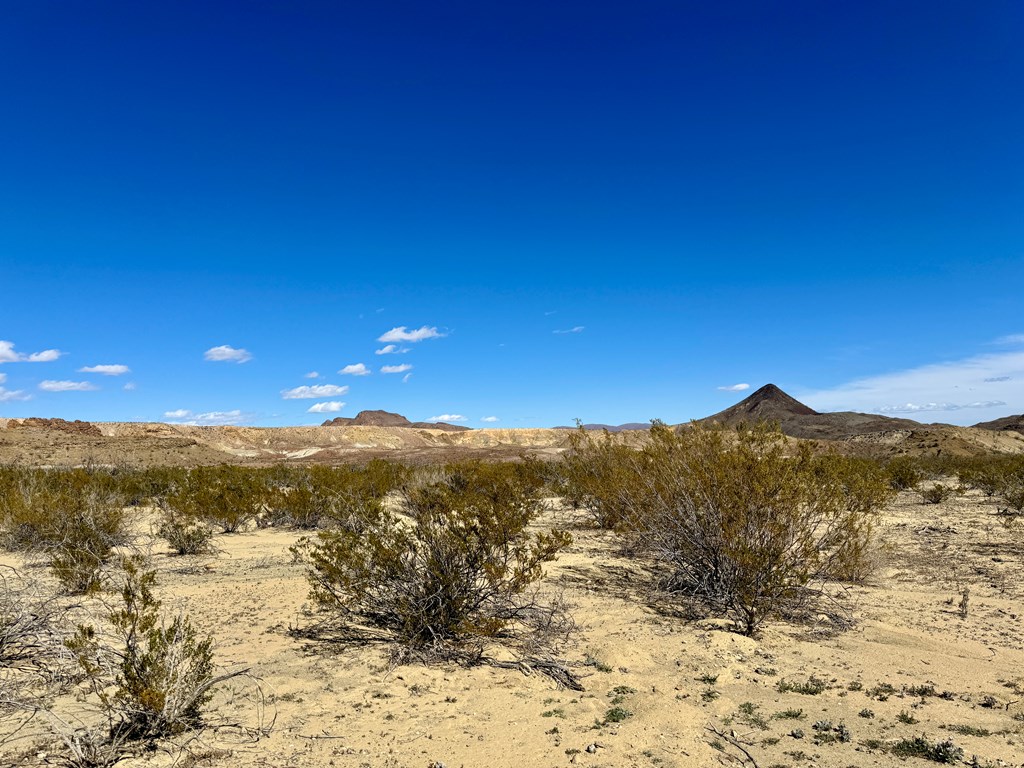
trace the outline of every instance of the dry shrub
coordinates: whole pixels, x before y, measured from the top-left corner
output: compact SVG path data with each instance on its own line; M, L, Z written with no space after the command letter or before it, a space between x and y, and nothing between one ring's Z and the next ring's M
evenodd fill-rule
M274 468L271 480L272 490L264 513L259 520L261 526L285 525L301 529L314 529L322 526L347 528L358 527L368 510L379 508L388 494L400 486L408 476L408 470L402 465L382 460L373 460L364 467L335 467L315 466L296 468Z
M637 485L638 473L637 451L624 444L620 438L604 430L599 437L590 433L581 426L569 436L569 449L563 453L557 469L557 491L575 509L584 509L598 528L613 530L620 529L628 524L628 517L634 505L629 504L623 491Z
M100 704L108 725L104 739L114 743L143 739L156 739L181 733L200 725L202 708L210 699L215 681L212 671L212 638L200 638L187 617L179 613L169 624L160 619L160 603L152 593L156 573L143 570L140 560L131 559L124 562L124 581L121 591L121 605L111 610L106 618L113 632L106 637L92 625L81 625L68 644Z
M924 503L931 504L939 504L954 496L956 492L954 489L941 483L936 483L920 491L919 491Z
M650 443L633 459L637 481L624 488L622 501L635 546L669 569L663 584L671 591L699 599L733 617L749 635L770 615L799 616L822 609L828 581L864 576L870 546L873 512L888 498L881 475L868 464L833 456L815 457L806 443L789 453L785 436L775 427L763 425L733 430L696 424L676 429L654 424Z
M567 534L556 531L529 533L527 528L542 511L539 481L520 465L468 462L446 466L443 479L405 489L401 515L379 507L365 519L361 531L345 528L321 532L315 540L305 539L294 550L307 564L314 600L339 614L347 626L383 634L399 643L398 657L477 659L486 640L496 638L518 647L543 646L571 625L562 605L542 600L533 585L542 577L542 563L549 561L570 541Z
M900 456L889 461L886 468L892 488L897 491L910 490L916 490L920 483L925 478L925 473L919 462L908 456Z
M4 544L8 549L45 557L63 589L70 594L90 593L99 590L103 567L110 559L115 549L130 542L129 526L122 499L107 474L76 470L24 471L16 484L8 481L0 500L0 513Z
M253 522L264 509L271 493L265 478L258 470L227 465L211 467L198 467L191 469L183 480L163 498L161 506L173 517L180 520L198 520L217 526L225 533L237 532Z

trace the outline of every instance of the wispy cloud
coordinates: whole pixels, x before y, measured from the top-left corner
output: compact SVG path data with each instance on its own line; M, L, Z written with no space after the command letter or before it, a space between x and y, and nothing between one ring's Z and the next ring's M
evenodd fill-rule
M388 344L381 348L374 351L376 355L397 354L403 354L409 352L410 348L399 347L394 344Z
M208 361L223 361L240 363L244 363L252 359L252 355L248 350L241 348L234 348L229 345L221 345L208 349L204 354L204 359Z
M403 373L412 369L414 367L410 364L403 364L399 365L387 365L381 367L380 372L384 374L392 374Z
M316 379L320 377L320 374L316 371L312 371L305 374L303 378L312 379Z
M252 419L251 415L244 413L238 409L227 411L216 411L197 413L185 409L165 412L164 417L171 420L167 423L197 426L227 426L243 424Z
M23 401L31 399L32 395L24 392L23 390L9 390L2 386L0 386L0 402ZM1 383L4 379L0 379Z
M362 363L353 364L347 365L341 369L338 373L345 375L362 376L371 375L372 372L368 369L366 365Z
M733 392L739 392L747 390L750 388L750 384L746 383L739 383L734 385L720 386L716 389L720 391Z
M323 385L302 386L287 390L282 390L281 395L283 399L314 399L324 397L330 397L341 396L345 394L349 391L349 387L330 384Z
M128 382L124 384L123 389L126 391L134 391L137 387L136 382Z
M52 349L45 350L29 354L20 353L15 351L13 342L0 340L0 364L6 363L23 362L51 362L58 359L63 353L60 350Z
M967 424L992 417L981 413L999 407L1016 414L1024 411L1024 389L1015 383L1024 375L1024 349L990 354L985 354L857 379L830 389L796 393L799 399L819 411L847 410L880 413L911 413L923 411L941 411L954 414L953 422Z
M402 378L402 380L401 380L403 384L408 383L408 381L412 378L413 374L411 373L406 373Z
M447 334L439 332L436 327L423 326L419 329L409 330L404 326L398 326L381 335L377 340L381 342L408 342L413 343L428 339L441 338Z
M1024 334L1010 334L996 339L993 343L1000 345L1019 345L1024 344Z
M491 423L495 423L501 420L495 416L487 416L480 419L482 422Z
M308 413L335 413L341 411L345 404L344 402L337 401L318 402L311 406L307 410Z
M98 389L95 385L89 382L80 382L61 380L62 381L50 380L44 380L37 386L41 390L51 392L88 391L92 391Z
M429 423L444 422L455 422L466 421L466 416L459 414L442 414L424 420Z
M912 413L932 411L955 411L968 409L997 407L1006 405L1005 401L982 401L963 404L947 403L925 403L921 404L909 403L896 405L882 406L875 409L876 413L884 414L899 413Z
M100 374L110 376L118 376L126 374L130 372L130 367L120 364L110 364L108 365L98 365L79 368L77 372Z
M558 329L553 331L554 334L574 334L583 332L585 330L585 326L576 326L566 329Z

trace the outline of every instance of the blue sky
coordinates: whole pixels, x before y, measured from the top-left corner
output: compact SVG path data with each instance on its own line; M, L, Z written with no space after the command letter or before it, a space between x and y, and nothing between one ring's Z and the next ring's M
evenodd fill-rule
M292 426L379 407L420 419L459 416L467 426L549 426L573 422L683 421L718 411L770 381L821 410L854 409L964 424L1024 411L1024 97L1024 6L1015 2L558 3L62 2L6 3L0 37L0 366L0 415Z

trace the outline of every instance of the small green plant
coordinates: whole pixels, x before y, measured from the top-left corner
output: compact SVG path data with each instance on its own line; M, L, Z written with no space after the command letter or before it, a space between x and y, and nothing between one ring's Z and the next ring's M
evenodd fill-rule
M863 708L858 714L859 717L867 719L874 719L875 715L874 711L868 708Z
M937 483L919 492L925 504L939 504L954 496L956 493L955 489L940 483Z
M213 552L212 540L214 532L207 524L201 521L171 514L166 514L157 531L157 535L167 541L172 551L179 555L195 555Z
M891 754L901 757L916 757L939 763L948 764L959 762L964 757L964 750L948 739L940 742L933 742L923 736L918 736L911 739L904 739L897 742L890 747Z
M620 706L614 706L606 711L604 718L604 723L606 724L622 722L631 717L633 713Z
M818 695L825 691L827 687L827 683L823 680L817 678L812 675L806 681L800 682L789 681L784 679L778 682L776 688L781 693L793 692L799 694L813 696Z
M142 570L142 561L130 559L124 562L124 582L121 592L121 606L110 611L108 619L113 629L113 640L107 640L92 626L83 624L67 643L94 693L102 704L111 739L132 740L161 738L181 733L200 725L203 706L210 700L215 682L212 672L212 639L199 636L186 616L178 615L168 624L161 620L159 612L160 602L154 597L155 572Z
M911 714L905 710L901 710L899 714L896 716L896 720L901 723L909 725L917 724L919 721Z
M992 735L992 732L986 728L973 726L968 724L962 724L958 725L951 725L941 726L945 729L961 735L980 737L987 737Z
M803 720L806 716L803 709L790 708L773 714L771 718L782 720Z

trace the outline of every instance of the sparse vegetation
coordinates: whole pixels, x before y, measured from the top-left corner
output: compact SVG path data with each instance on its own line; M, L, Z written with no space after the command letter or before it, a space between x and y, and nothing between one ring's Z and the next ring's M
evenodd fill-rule
M346 529L325 531L297 546L296 553L306 561L314 599L349 624L384 632L399 643L401 654L418 658L473 658L481 653L480 642L486 638L500 638L527 648L534 644L548 644L563 636L572 624L559 602L544 600L532 587L542 576L542 563L552 560L569 541L568 535L556 530L529 535L527 528L545 506L538 494L540 487L514 466L474 462L447 466L441 480L406 489L401 514L377 508L365 521L362 532Z

